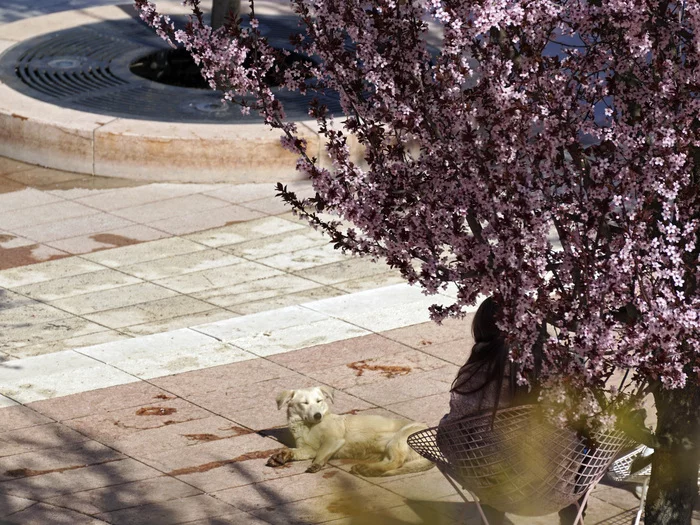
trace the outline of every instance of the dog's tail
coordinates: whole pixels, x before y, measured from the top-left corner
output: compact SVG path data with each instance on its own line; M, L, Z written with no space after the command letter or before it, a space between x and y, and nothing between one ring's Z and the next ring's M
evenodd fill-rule
M387 471L381 474L382 477L408 474L426 471L434 467L436 463L424 458L418 458L405 463L399 468Z

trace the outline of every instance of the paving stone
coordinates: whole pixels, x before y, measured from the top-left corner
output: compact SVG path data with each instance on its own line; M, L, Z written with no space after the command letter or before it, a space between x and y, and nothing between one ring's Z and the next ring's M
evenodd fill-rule
M209 191L204 194L233 203L238 203L267 198L274 196L277 192L274 184L238 184L234 185L228 185Z
M141 263L120 267L120 271L147 280L155 280L225 266L230 266L244 261L240 258L215 249L211 249L170 257L166 259Z
M219 390L225 391L229 388L234 388L245 391L252 384L275 380L291 376L297 379L298 374L289 369L266 360L256 359L254 360L246 361L183 373L176 376L165 377L153 379L151 383L177 395L184 397Z
M149 226L176 235L183 235L200 231L212 228L224 226L228 224L246 221L263 217L265 214L236 205L228 205L217 209L196 213L192 213L184 215L180 215L170 218L148 223Z
M0 174L5 175L17 172L34 168L35 166L5 157L0 157Z
M381 406L388 406L394 404L438 394L449 390L449 386L454 378L453 367L446 368L440 368L426 372L386 379L372 383L348 388L346 392L368 402L377 404Z
M226 206L228 203L219 199L197 194L194 194L166 199L162 199L143 205L117 209L112 211L113 214L138 223L152 223L159 220L186 215L191 213L214 209Z
M104 330L104 331L89 333L85 335L74 337L61 338L36 344L31 344L15 348L10 351L18 358L30 357L84 347L128 338L130 336L114 330ZM99 325L88 324L96 329ZM89 324L84 321L78 320L78 322ZM58 334L54 334L58 338Z
M230 311L219 308L215 308L204 312L188 315L175 317L167 319L120 328L122 333L135 337L165 332L198 325L237 317L239 315Z
M24 304L10 308L4 308L0 309L0 325L6 330L11 330L13 325L22 325L26 326L27 320L31 319L32 323L45 323L54 320L70 317L70 313L46 304L28 299L26 304Z
M131 456L150 455L170 450L175 451L179 454L187 454L187 448L202 443L225 440L253 432L221 416L211 416L179 422L169 418L168 423L157 427L130 433L121 438L110 441L110 445L121 452Z
M291 253L284 253L264 258L258 259L259 262L268 266L289 272L295 272L348 259L349 255L344 255L341 251L335 250L331 244L324 244L326 245L296 251Z
M441 393L407 401L386 405L386 408L407 418L417 421L423 422L430 426L436 426L440 420L449 410L449 404L450 396L449 392L441 392ZM451 381L456 376L457 370L456 368L453 375L445 378ZM446 375L450 372L446 370Z
M179 398L173 398L167 395L160 395L166 399L150 399L146 405L113 410L103 413L92 413L83 417L73 419L63 422L79 432L101 442L113 446L118 440L123 440L147 430L160 428L185 422L204 419L210 417L211 413L189 402Z
M103 191L96 195L90 195L77 199L79 203L105 211L110 211L127 208L134 208L149 203L154 203L200 192L212 189L212 185L184 184L142 184L137 187L116 189Z
M13 356L23 358L41 354L42 350L36 351L36 345L44 345L55 341L64 340L71 337L77 338L105 331L105 327L78 317L69 317L35 325L28 323L19 324L13 326L5 332L4 340L0 340L0 349Z
M367 513L361 513L350 517L324 522L329 525L406 525L410 524L451 525L458 523L462 525L481 525L481 522L476 520L462 521L455 521L449 517L439 513L425 505L414 503L413 504L385 509Z
M21 406L25 412L18 413L15 417L22 421L26 418L30 421L47 422L47 417L59 421L69 420L89 416L104 415L118 410L155 404L172 397L170 393L147 382L140 381L133 383L99 389L53 399L42 400L30 404L32 410Z
M36 504L36 501L0 493L0 518L6 517L11 515ZM6 522L0 522L1 523L8 523Z
M354 516L402 505L404 501L401 497L378 487L363 489L335 494L325 495L290 503L261 509L251 513L274 524L308 524L321 523L335 519Z
M110 309L93 313L83 314L86 319L111 328L117 328L161 321L183 316L187 314L194 314L209 311L213 309L211 304L183 295L172 295L167 298L138 303L120 308ZM162 332L167 330L159 330Z
M368 331L337 319L325 319L311 323L307 326L294 326L257 334L228 339L232 344L253 354L264 357L311 346L369 334Z
M262 238L239 243L223 248L222 249L232 254L252 260L262 259L280 254L290 254L297 251L319 246L327 245L330 241L328 237L314 230L305 229L303 230L280 233L276 235L267 236Z
M52 419L43 415L32 409L21 405L14 405L6 407L0 409L0 432L4 432L52 423Z
M231 245L251 240L288 232L303 230L306 226L297 220L288 220L277 217L265 217L209 230L186 235L185 238L214 248Z
M318 283L290 275L285 274L272 277L246 282L240 284L205 290L193 293L192 296L212 304L223 307L234 307L238 305L274 298L312 289L319 288Z
M162 259L179 255L199 251L206 250L206 246L181 238L175 237L153 241L130 246L117 248L110 250L106 250L82 256L82 258L91 261L113 268Z
M10 516L3 521L3 525L45 525L50 523L52 525L103 525L108 522L95 518L90 517L62 507L54 506L43 503L40 503Z
M371 334L297 350L293 352L274 355L269 357L270 361L307 373L349 364L358 361L383 357L407 351L407 347L394 341L387 339L383 335Z
M382 262L374 262L366 258L353 257L342 261L296 272L296 275L313 280L320 283L329 285L341 283L357 279L371 277L379 275L386 274L388 270L388 266Z
M89 293L85 293L75 296L56 300L51 302L52 305L77 315L94 314L98 312L131 306L173 297L177 294L173 291L153 284L140 282L135 284L129 284L115 288Z
M129 482L71 494L70 499L63 496L46 499L47 503L63 506L87 514L97 514L122 509L175 500L201 494L199 490L171 477L161 476L145 480Z
M0 395L0 408L12 407L18 405L17 402L5 396ZM0 357L0 363L1 363L13 360L5 354L1 354Z
M354 358L354 360L334 367L308 371L308 375L336 388L345 390L355 386L364 385L397 377L409 377L418 373L445 367L445 362L421 352L413 350L399 352L361 359Z
M306 325L328 319L327 315L297 306L291 306L271 312L263 312L247 316L243 318L195 326L193 329L216 338L229 341L242 337L270 333L274 330L281 330L287 328Z
M26 206L27 200L22 208L22 213L17 213L13 210L4 210L0 211L0 222L5 230L12 231L16 231L30 227L35 227L41 224L54 223L70 218L88 215L94 215L100 212L96 210L70 201L59 199L53 196L47 198L55 201L36 206ZM11 194L4 194L4 200L9 200ZM26 192L31 190L23 190Z
M147 241L151 241L167 237L167 233L142 225L132 225L105 231L102 231L101 227L92 232L47 243L51 247L73 254L84 254L106 249L131 245ZM76 232L71 231L71 234Z
M383 336L420 350L422 351L429 352L433 346L445 343L468 340L470 348L472 343L471 329L474 313L467 313L464 319L448 319L439 324L432 322L421 323L382 332Z
M28 267L8 269L0 271L0 286L11 289L33 284L104 270L104 267L98 264L78 258L70 258L66 259L39 263Z
M253 210L269 215L281 215L291 211L291 207L279 198L273 196L269 197L245 202L241 204L241 205Z
M368 488L372 486L368 481L335 468L328 468L321 472L310 474L304 473L242 486L213 493L215 497L243 510L250 512L272 506L278 506L314 497Z
M334 283L334 287L347 293L353 293L375 289L398 284L405 283L405 280L394 272L386 272L375 276L359 278L339 283Z
M42 301L53 301L74 296L102 291L143 282L139 279L108 268L98 271L54 279L47 281L13 288L17 292Z
M252 359L252 354L191 329L183 329L113 342L80 349L79 352L140 378L147 379L196 369Z
M33 166L30 166L29 169L19 171L6 175L9 178L28 186L39 187L51 184L79 179L84 175L75 173Z
M19 228L15 230L18 234L37 241L46 243L74 237L82 235L94 234L111 230L128 227L134 225L133 222L105 213L98 212L85 217L78 217L42 224Z
M209 493L279 478L284 478L304 473L310 464L310 461L291 462L282 468L272 468L266 466L267 459L274 451L280 449L279 444L268 452L264 450L259 451L266 453L264 458L241 461L229 464L201 473L195 473L179 475L178 479ZM267 522L267 517L260 518Z
M33 206L39 206L59 202L63 202L63 199L38 190L33 188L25 188L20 183L19 190L5 193L0 193L0 215L12 211L27 208L29 202ZM3 226L10 229L9 225Z
M331 297L337 297L343 293L331 287L316 287L304 291L287 294L282 294L266 299L229 306L228 308L238 314L243 315L247 315L270 310L274 310L288 306L303 304L308 302Z
M136 523L147 523L151 525L172 525L184 523L199 519L210 519L229 514L234 510L231 506L208 495L198 495L171 501L138 506L133 508L98 514L97 517L105 520L114 525L124 525Z
M19 402L26 403L75 393L102 387L112 386L137 381L134 377L83 355L70 351L22 359L22 367L0 367L0 393L5 395Z
M264 265L252 262L243 262L237 264L206 270L154 281L157 284L184 294L188 294L209 289L225 287L278 275L282 272Z
M42 450L28 452L0 458L0 491L31 499L46 496L47 492L58 494L83 490L79 487L74 489L71 483L80 484L90 484L112 468L141 467L137 464L121 464L126 458L117 452L99 443L92 441L78 443L71 443L52 448L50 454ZM98 473L89 481L89 472Z
M58 447L71 443L77 443L87 441L87 437L59 423L49 423L47 424L28 427L7 431L0 431L0 457L10 456L36 450L40 450Z
M240 463L245 463L254 459L266 459L271 455L269 451L281 448L276 441L253 433L240 435L229 439L207 442L202 442L181 447L179 452L169 450L150 453L140 455L140 459L147 464L165 473L183 480L189 482L185 477L195 474L204 474L217 469L227 469L234 468ZM202 488L196 483L190 484Z
M32 243L8 249L1 248L2 256L0 259L0 270L4 270L32 265L37 263L61 259L70 256L66 252L53 248L44 244Z

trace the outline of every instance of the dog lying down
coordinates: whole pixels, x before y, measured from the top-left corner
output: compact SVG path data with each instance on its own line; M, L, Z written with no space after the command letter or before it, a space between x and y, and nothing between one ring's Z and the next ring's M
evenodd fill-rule
M330 413L327 401L333 402L333 392L324 386L304 389L282 391L277 397L278 410L286 404L289 428L295 440L295 447L275 454L268 459L267 466L281 466L289 461L314 460L306 472L313 473L318 471L331 459L353 459L365 462L353 466L351 472L367 477L400 475L428 470L434 466L432 462L420 456L407 445L407 436L428 426L405 419L394 419L376 415L338 415Z

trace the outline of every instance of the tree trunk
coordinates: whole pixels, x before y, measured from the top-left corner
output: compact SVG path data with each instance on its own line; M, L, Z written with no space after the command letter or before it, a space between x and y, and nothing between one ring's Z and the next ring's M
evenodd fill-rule
M668 390L661 388L654 394L658 418L656 430L656 435L660 443L655 449L652 461L652 473L645 508L645 525L690 525L693 510L698 494L698 469L700 462L700 448L698 444L700 437L700 386L696 377L690 377L684 389Z
M240 12L241 0L213 0L212 6L211 25L213 29L217 29L222 26L230 16L232 20L239 20L240 16Z

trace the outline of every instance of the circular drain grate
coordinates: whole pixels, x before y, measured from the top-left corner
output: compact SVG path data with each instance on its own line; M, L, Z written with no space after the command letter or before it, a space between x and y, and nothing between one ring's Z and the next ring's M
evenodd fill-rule
M129 65L138 58L169 47L136 17L123 20L104 22L72 28L27 40L12 47L0 56L0 80L23 94L63 107L118 117L162 121L201 123L228 123L263 122L258 115L242 115L237 105L221 103L221 93L216 91L170 86L153 82L135 75L129 69ZM297 18L290 16L277 16L264 19L265 35L273 46L289 49L288 36L299 31ZM305 96L276 89L276 95L283 102L288 117L295 120L308 119L307 107L313 96ZM337 98L319 97L335 114L341 112ZM184 25L184 18L173 17L177 24Z

